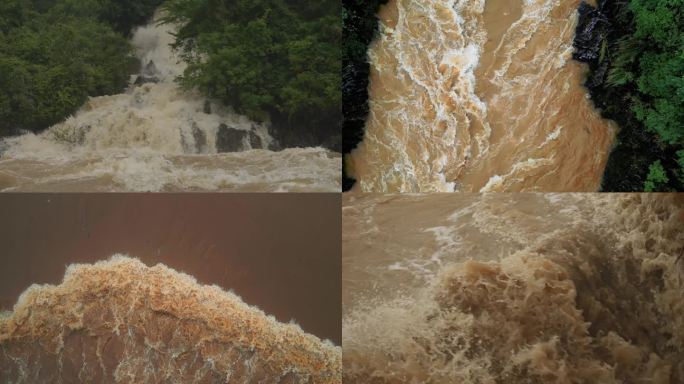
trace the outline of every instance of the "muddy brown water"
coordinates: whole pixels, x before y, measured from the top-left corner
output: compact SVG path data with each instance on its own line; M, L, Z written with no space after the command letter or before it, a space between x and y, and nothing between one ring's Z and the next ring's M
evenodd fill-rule
M607 194L569 193L551 194L512 194L345 195L343 199L343 374L345 383L597 383L647 382L665 384L681 383L684 378L684 267L681 257L684 253L684 200L677 194Z
M159 263L195 277L200 284L215 284L226 290L232 290L247 303L258 307L281 322L295 321L307 332L339 344L341 339L340 276L340 197L330 194L276 195L128 194L100 195L8 194L0 197L0 303L3 310L11 310L19 295L32 284L60 284L67 265L74 263L91 263L107 259L117 253L137 258L149 267Z
M504 0L472 1L390 0L379 12L380 32L369 48L371 71L369 92L370 110L363 141L347 159L351 175L357 179L356 189L369 192L492 191L598 191L616 129L613 123L600 118L582 85L588 68L571 59L579 0Z

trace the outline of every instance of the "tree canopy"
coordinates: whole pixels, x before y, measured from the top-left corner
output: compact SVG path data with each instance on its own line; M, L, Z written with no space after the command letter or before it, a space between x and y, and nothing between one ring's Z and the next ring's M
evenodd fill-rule
M339 136L341 113L341 66L340 41L341 37L340 2L335 0L310 1L294 0L170 0L164 5L168 11L167 22L179 23L176 47L189 65L180 82L187 87L197 87L209 96L220 100L253 119L263 121L270 118L278 129L289 131L299 137L308 135L320 142L336 132Z
M621 28L627 31L616 43L610 55L611 65L606 83L610 87L618 88L624 94L632 114L643 125L643 129L655 135L660 155L658 159L650 163L644 184L645 190L662 191L678 189L684 184L684 0L631 0L621 7L617 18Z
M58 122L72 114L91 96L119 93L126 87L129 77L137 64L126 36L132 27L146 21L161 0L130 1L104 0L4 0L0 5L0 135L5 135L21 129L38 131Z

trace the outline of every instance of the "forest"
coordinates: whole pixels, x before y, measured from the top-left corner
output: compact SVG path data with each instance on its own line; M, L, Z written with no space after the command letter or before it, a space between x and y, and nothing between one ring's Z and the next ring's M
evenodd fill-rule
M133 27L145 23L162 0L3 0L0 4L0 136L27 131L37 132L64 119L75 112L89 97L118 93L127 86L130 74L136 71L139 64L132 54L132 49L127 39Z
M207 95L233 107L238 112L258 121L271 120L278 142L285 147L306 145L311 146L322 145L341 152L341 113L340 46L342 27L340 16L341 3L336 0L309 1L295 0L240 0L226 1L204 0L168 0L164 6L168 11L167 22L174 22L182 26L178 32L175 47L189 65L179 82L187 88L197 87Z
M615 120L620 127L616 144L609 159L604 176L602 187L603 191L680 191L684 189L684 0L633 0L622 2L610 1L600 1L597 16L607 18L608 32L600 43L600 53L593 63L588 83L593 98L605 117Z

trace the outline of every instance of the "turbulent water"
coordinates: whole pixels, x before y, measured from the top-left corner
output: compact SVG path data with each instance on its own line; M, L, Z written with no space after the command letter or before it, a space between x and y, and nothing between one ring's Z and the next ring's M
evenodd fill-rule
M173 42L173 26L153 23L135 31L132 42L143 67L140 74L131 79L131 87L123 94L91 98L76 115L38 135L28 134L0 142L0 190L9 191L173 191L196 190L251 191L340 191L341 155L320 148L297 148L276 152L268 149L274 142L265 124L256 124L215 102L208 101L196 93L183 91L173 81L186 67L168 46Z
M22 295L11 313L0 316L0 380L5 383L72 383L76 382L161 383L341 383L341 349L304 332L297 325L280 323L256 308L248 306L238 297L215 286L200 286L192 277L174 271L161 264L149 268L137 260L121 256L116 256L109 260L90 265L70 265L60 286L34 285Z
M366 125L364 139L348 159L350 174L358 180L356 188L366 191L414 192L445 191L597 191L614 136L614 128L595 111L582 85L585 67L571 60L574 32L580 0L391 0L379 10L380 33L368 50L372 68L369 88L370 112Z
M617 383L653 383L672 384L684 382L684 231L684 200L675 195L633 194L482 194L441 195L425 196L346 196L343 206L343 373L345 383Z

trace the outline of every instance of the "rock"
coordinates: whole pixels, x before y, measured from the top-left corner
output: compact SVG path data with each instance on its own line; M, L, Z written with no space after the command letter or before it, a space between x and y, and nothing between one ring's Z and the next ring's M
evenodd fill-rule
M135 79L134 85L141 85L147 83L159 83L160 81L158 77L159 71L153 61L149 61L147 65L143 68L141 74Z
M247 131L229 127L225 124L221 124L218 130L216 140L216 148L218 153L233 152L237 152L243 150L243 139L247 136Z
M578 9L579 19L573 44L575 48L573 55L573 59L584 62L592 62L600 59L602 47L604 47L604 41L610 31L611 24L606 16L598 9L582 1Z
M134 85L142 85L148 83L159 83L159 78L155 76L151 76L139 75L134 83Z
M204 103L203 112L206 114L211 114L212 112L211 102L208 100L207 99Z
M9 149L10 145L4 139L0 139L0 157L2 157L4 153L5 152Z
M193 122L192 130L192 134L195 141L195 148L197 153L201 153L206 152L207 142L206 136L205 132L201 130L195 122Z
M268 150L277 152L283 150L283 149L277 140L272 140L270 144L268 146Z
M252 149L261 149L263 148L262 141L259 135L252 129L249 133L249 138L250 144Z
M159 71L156 66L152 60L150 60L150 61L145 67L142 72L143 77L144 76L151 77L155 76L159 74Z

